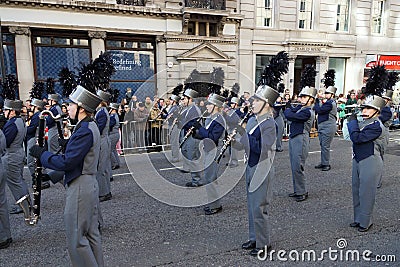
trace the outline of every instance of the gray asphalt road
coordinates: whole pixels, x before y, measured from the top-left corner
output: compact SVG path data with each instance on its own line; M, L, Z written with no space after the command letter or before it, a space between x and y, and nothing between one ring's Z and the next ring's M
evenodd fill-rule
M133 177L142 182L152 178L154 173L160 174L173 184L184 185L190 178L189 174L181 173L170 164L163 153L134 155L127 157L127 161L134 165L129 168L134 171L132 176L125 164L115 172L112 188L113 197L111 201L101 203L105 224L103 231L103 247L106 265L111 266L284 266L288 265L307 266L400 266L400 181L399 177L400 133L393 131L389 151L385 157L385 169L382 187L378 191L374 213L374 225L368 233L361 233L348 226L352 221L351 174L351 143L338 138L334 139L332 149L332 171L324 172L314 169L314 165L319 164L319 148L318 139L312 139L310 152L306 166L310 199L304 202L298 203L286 196L292 189L287 143L284 144L284 152L277 153L275 161L276 174L273 191L274 197L270 209L273 249L282 252L273 254L273 260L262 261L252 257L240 248L241 244L247 240L247 212L244 179L239 179L244 167L243 162L238 168L220 170L238 184L222 198L223 212L212 216L205 216L202 207L185 208L167 205L146 194L138 185ZM62 215L64 204L64 189L59 183L42 192L42 219L36 227L28 227L24 225L22 215L11 215L13 243L10 248L0 251L0 266L69 266ZM361 258L365 250L371 250L373 259L379 256L388 262L365 261ZM168 187L158 189L161 196L168 196ZM352 260L351 251L360 255L360 261ZM200 191L193 191L192 195L194 199ZM312 252L316 252L316 260L312 258ZM303 253L305 261L301 260ZM8 191L9 200L12 199Z

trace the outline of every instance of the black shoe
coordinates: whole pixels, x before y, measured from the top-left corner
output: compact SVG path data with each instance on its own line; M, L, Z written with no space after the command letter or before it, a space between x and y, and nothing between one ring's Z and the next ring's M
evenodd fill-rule
M366 228L359 226L358 231L361 232L366 232L371 228L373 224L371 224Z
M296 197L299 196L295 193L291 193L287 196L292 197Z
M212 215L218 213L222 211L222 206L220 206L220 207L212 209L205 210L205 215Z
M354 228L359 227L360 224L358 222L354 222L349 225L349 226Z
M202 185L200 184L194 184L191 182L189 182L184 185L187 187L198 187Z
M248 250L256 248L256 241L255 241L250 240L242 244L242 249Z
M317 165L316 164L315 169L321 169L325 166L321 164Z
M190 171L182 169L179 169L180 172L185 173L189 173Z
M269 250L271 250L271 246L268 246L267 249L267 251L265 251L265 247L263 248L255 248L251 250L249 254L250 254L250 255L255 257L259 255L262 259L265 256L264 253L268 253Z
M206 211L211 209L207 206L206 206L202 209L205 211Z
M0 249L4 249L9 247L12 242L12 238L8 238L8 239L2 242L0 242Z
M327 171L331 170L331 166L330 165L326 165L322 167L321 170L323 171Z
M283 152L283 149L276 149L276 152Z
M102 202L107 201L112 199L112 195L111 192L103 196L101 196L99 197L99 201Z
M114 167L112 167L112 170L115 170L120 168L120 166L118 165Z
M15 206L11 208L9 212L9 214L18 214L23 213L23 211L19 206Z
M41 188L42 190L50 188L50 182L46 181L44 181L43 183L42 181Z
M114 180L114 178L112 177L110 177L110 182L113 182Z
M296 196L296 199L294 199L298 202L305 201L308 197L308 193L304 193L306 194Z

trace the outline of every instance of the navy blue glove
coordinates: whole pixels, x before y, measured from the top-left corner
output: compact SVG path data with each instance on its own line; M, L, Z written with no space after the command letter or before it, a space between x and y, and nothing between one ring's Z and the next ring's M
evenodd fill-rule
M357 116L356 113L352 113L347 119L348 122L355 120L357 120Z
M43 153L45 150L46 149L37 145L35 145L30 148L29 153L32 157L39 158L40 158Z

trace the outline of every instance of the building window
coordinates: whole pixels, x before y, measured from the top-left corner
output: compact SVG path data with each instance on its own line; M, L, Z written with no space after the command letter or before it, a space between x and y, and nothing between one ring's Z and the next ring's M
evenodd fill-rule
M82 63L86 64L90 62L91 56L89 41L86 33L78 33L74 34L62 32L33 32L32 37L34 49L33 48L35 79L37 81L44 81L48 78L58 79L58 74L62 68L66 67L71 71L76 72L76 70L80 65ZM59 83L57 81L54 88L57 93L62 94L62 89Z
M299 22L298 25L299 29L312 29L313 17L313 0L299 0L299 4L298 21Z
M350 4L350 0L339 0L337 8L337 16L336 31L343 31L347 32L348 31L349 21L349 14Z
M257 0L257 13L256 22L257 26L268 27L273 27L272 22L273 24L273 5L274 0Z
M270 61L273 56L269 55L256 55L256 65L255 82L256 84L260 81L261 77L263 71L265 66L269 64Z
M188 35L202 36L211 37L215 37L219 34L218 33L217 29L218 25L217 23L202 21L190 21L188 24Z
M17 75L16 67L15 52L15 44L14 35L9 33L3 32L2 33L3 51L4 61L5 71L5 75L12 74Z
M381 34L382 32L383 17L384 9L384 0L375 0L373 1L372 14L372 33Z
M335 71L335 87L337 87L337 95L341 93L345 93L344 87L345 83L346 63L346 58L338 58L330 57L329 60L328 69L334 69Z
M116 37L110 36L106 41L106 50L111 52L114 65L116 69L115 73L111 78L110 87L119 90L119 100L120 102L125 95L127 87L132 89L132 90L139 100L144 101L145 97L149 95L152 99L156 93L155 76L155 43L152 38L146 39L138 37L134 38L114 36Z

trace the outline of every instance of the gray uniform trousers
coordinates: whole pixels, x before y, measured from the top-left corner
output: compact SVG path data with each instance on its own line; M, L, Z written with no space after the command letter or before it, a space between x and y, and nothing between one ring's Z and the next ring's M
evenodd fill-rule
M221 205L219 198L221 197L218 193L215 185L217 184L216 179L217 181L217 177L219 166L214 160L215 156L215 153L211 153L214 151L209 151L211 152L205 152L205 156L204 159L205 169L203 173L204 178L204 182L207 183L206 186L206 191L209 203L207 206L211 209L214 209L222 206Z
M276 149L278 150L282 150L282 140L284 132L284 121L282 115L279 115L274 119L276 124L277 130L276 145Z
M18 133L13 142L11 143L9 148L6 148L6 152L2 159L4 171L5 175L7 179L7 183L11 191L13 196L16 201L29 193L27 185L23 177L24 160L25 156L25 152L22 146L26 131L25 125L21 118L18 118L15 122L17 129L18 129Z
M98 186L95 175L83 175L73 180L66 188L66 201L64 213L64 219L66 231L67 244L72 266L104 266L103 254L102 252L101 237L98 226L99 201L98 197Z
M6 141L2 131L0 129L0 242L3 242L10 238L11 238L10 224L9 219L9 215L7 199L6 194L6 176L5 178L2 162L1 155L2 155L6 145Z
M111 187L110 182L111 172L110 149L110 141L108 135L103 133L103 135L101 135L100 146L100 151L98 167L98 171L96 177L97 180L99 185L99 196L103 196L111 192ZM106 131L107 128L103 130Z
M301 195L306 193L306 182L304 170L305 162L308 156L310 138L308 132L306 133L300 134L294 137L289 139L289 151L293 183L294 191L297 195Z
M375 203L375 199L378 182L383 169L383 162L381 156L375 154L357 163L355 159L353 159L352 166L352 188L353 202L354 218L354 222L358 222L360 226L366 228L370 226L373 209Z
M195 139L191 136L190 136L183 145L182 148L182 152L184 160L184 169L187 167L191 174L192 182L192 184L196 185L200 184L201 177L201 173L202 169L198 161L200 157L199 144L199 140Z
M170 140L171 150L171 155L172 161L178 161L180 160L179 141L179 130L176 124L175 124L172 129L169 129Z
M386 126L386 124L384 124L384 138L383 149L382 160L384 163L384 157L383 157L386 152L389 141L389 126ZM376 186L381 187L382 185L382 183L383 169L379 178L378 185Z
M120 138L120 136L118 128L112 130L112 133L111 131L109 136L111 149L110 155L111 153L111 166L114 167L119 166L121 165L118 153L116 147L117 144ZM114 127L116 127L115 125Z
M27 163L28 169L30 173L31 176L33 177L35 173L36 169L36 162L35 158L30 155L29 152L30 148L36 145L36 138L34 137L27 141L27 152L28 150L27 157Z
M330 147L333 139L336 132L336 121L328 120L318 124L318 134L321 150L321 164L327 166L325 165L330 165Z
M246 181L247 201L248 214L249 228L249 240L256 241L256 248L263 248L270 245L270 223L268 209L272 195L272 186L274 175L274 166L271 167L269 173L257 172L257 175L262 175L266 176L264 180L260 186L254 192L250 193L248 190L251 180L253 179L258 165L252 166L254 167L247 166L245 172Z

